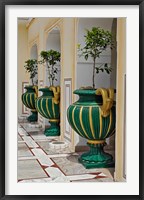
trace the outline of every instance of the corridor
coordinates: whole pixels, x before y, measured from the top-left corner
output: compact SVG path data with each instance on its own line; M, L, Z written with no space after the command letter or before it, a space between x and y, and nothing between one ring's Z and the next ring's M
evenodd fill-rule
M20 117L18 121L18 176L17 178L19 183L30 182L88 182L113 182L113 177L114 169L112 168L107 169L105 168L85 169L82 164L78 163L78 158L82 152L71 152L66 143L60 142L59 137L46 137L43 133L43 129L36 123L29 123L25 117Z

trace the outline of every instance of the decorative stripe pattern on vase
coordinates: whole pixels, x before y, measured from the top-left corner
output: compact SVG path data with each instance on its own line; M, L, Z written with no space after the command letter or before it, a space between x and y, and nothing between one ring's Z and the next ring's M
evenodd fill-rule
M25 106L31 109L35 109L35 102L36 96L35 98L35 93L24 93L22 96L22 101Z
M88 139L89 140L102 140L108 137L113 133L114 133L115 127L115 109L114 105L111 109L110 113L107 117L103 117L101 114L100 107L98 106L84 106L72 105L68 108L67 113L68 120L72 128L81 136Z
M38 111L44 118L53 119L59 119L60 115L59 110L59 104L55 104L52 97L48 98L49 97L44 98L46 97L41 98L41 97L37 99L36 103L36 107Z

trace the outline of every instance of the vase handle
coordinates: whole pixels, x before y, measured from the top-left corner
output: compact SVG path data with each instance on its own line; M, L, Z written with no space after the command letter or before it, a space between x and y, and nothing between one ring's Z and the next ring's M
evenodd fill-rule
M53 100L55 104L58 104L60 101L60 87L59 86L55 87L56 86L50 86L49 89L51 91L53 91L54 96Z
M35 89L36 97L38 97L38 87L37 86L33 86L34 91Z
M96 90L96 95L102 95L103 103L102 107L101 105L100 107L101 113L103 117L107 117L110 113L110 111L113 105L114 97L114 89L110 88L106 89L104 88L100 88Z

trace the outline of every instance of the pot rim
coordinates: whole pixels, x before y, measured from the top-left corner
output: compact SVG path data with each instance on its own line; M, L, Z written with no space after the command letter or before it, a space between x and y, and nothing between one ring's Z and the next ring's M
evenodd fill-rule
M40 88L39 91L46 92L53 92L51 91L50 91L48 87L43 87L45 88Z
M96 95L96 90L99 88L93 89L94 88L90 89L78 89L74 90L73 94L74 92L74 94L83 95ZM116 89L114 89L114 93L116 93ZM99 96L99 95L98 94L98 96Z
M28 88L35 89L33 88L34 86L39 87L37 85L28 85L23 88Z

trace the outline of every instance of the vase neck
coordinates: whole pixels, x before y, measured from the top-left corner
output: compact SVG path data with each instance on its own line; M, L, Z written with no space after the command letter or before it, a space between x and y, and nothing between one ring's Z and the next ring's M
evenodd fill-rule
M53 98L53 92L51 91L47 88L42 88L38 90L42 92L43 92L42 96L52 96Z

